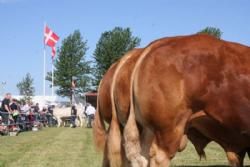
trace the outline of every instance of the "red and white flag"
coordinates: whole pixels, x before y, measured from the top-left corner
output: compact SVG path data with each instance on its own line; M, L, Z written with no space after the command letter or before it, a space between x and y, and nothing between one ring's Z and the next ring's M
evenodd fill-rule
M56 53L56 48L55 46L59 39L59 36L55 33L46 25L45 27L44 34L44 44L50 46L52 50L52 57L53 59Z

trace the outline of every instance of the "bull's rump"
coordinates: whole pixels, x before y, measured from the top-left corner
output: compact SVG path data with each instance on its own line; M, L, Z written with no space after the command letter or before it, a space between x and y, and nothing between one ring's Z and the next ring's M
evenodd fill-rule
M119 61L118 61L112 65L108 70L103 77L98 89L98 95L97 99L98 107L98 112L107 123L110 123L111 121L112 116L111 109L112 111L111 102L110 90L113 78L113 76L118 64L119 64Z
M193 111L204 110L211 116L228 127L237 129L249 135L250 125L248 119L250 116L250 51L249 47L229 42L224 41L205 35L193 35L191 36L162 39L151 44L144 50L134 73L134 87L135 105L137 108L137 119L142 120L150 126L155 125L153 128L170 127L174 126L176 122L180 121L174 112L178 110L192 109ZM165 119L177 119L168 124Z
M134 68L135 64L140 56L140 55L143 50L143 49L136 48L129 52L122 58L118 67L115 74L112 85L111 94L113 94L113 99L112 99L115 104L115 107L119 121L121 124L125 125L128 117L129 112L130 96L130 85L132 72Z

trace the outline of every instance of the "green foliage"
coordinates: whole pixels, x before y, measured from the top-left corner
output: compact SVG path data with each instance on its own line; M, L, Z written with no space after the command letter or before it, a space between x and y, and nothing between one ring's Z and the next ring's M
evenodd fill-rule
M91 79L89 74L90 72L90 62L86 61L85 59L85 55L88 48L87 47L87 41L83 40L82 35L81 37L80 31L76 30L66 38L62 41L62 45L60 49L58 49L58 55L54 63L55 67L54 74L54 85L57 86L56 94L63 97L71 97L72 90L71 85L72 81L76 79L76 86L75 91L76 93L83 92L89 89L90 85L90 79ZM47 80L52 81L51 72L49 72L46 78Z
M206 34L211 35L219 39L220 39L223 33L219 28L211 27L207 27L198 32L200 34Z
M95 66L95 72L94 72L96 80L96 84L98 84L103 75L111 65L127 52L140 44L140 38L132 36L132 32L131 32L130 28L126 28L116 27L113 30L109 31L105 31L101 36L97 44L96 48L94 52L94 58L96 63Z
M31 96L33 96L35 91L35 89L33 85L33 81L34 81L30 74L31 73L27 73L25 77L16 85L19 91L19 94L23 96L24 96L24 100L26 101L30 101L31 100Z

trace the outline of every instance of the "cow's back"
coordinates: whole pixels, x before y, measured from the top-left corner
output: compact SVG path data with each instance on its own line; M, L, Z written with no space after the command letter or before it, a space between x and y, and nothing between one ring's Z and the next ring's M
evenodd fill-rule
M98 111L99 113L103 118L106 122L110 123L112 117L111 110L112 110L111 103L111 98L110 94L111 86L113 78L114 73L118 64L119 64L119 61L113 64L104 75L100 83L98 91L98 96L97 100L98 106Z
M118 116L119 122L124 125L126 122L128 117L130 102L130 84L132 72L136 62L140 56L140 53L144 50L142 49L133 49L133 50L127 53L122 59L118 67L112 84L113 88L111 89L111 93L113 93L114 97L114 101L117 111L116 111Z

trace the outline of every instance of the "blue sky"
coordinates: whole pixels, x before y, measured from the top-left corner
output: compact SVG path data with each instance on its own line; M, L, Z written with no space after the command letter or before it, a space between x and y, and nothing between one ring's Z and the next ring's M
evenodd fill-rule
M43 25L45 21L62 39L78 28L84 37L88 42L89 49L87 53L87 59L91 59L94 50L97 42L102 32L113 29L115 26L130 27L134 35L141 38L141 47L145 46L153 40L166 36L172 36L190 34L195 33L207 26L212 26L220 28L223 32L223 39L238 42L246 45L250 45L250 1L246 0L173 0L125 0L123 1L113 0L33 0L0 0L0 83L5 81L6 85L0 88L0 93L7 92L14 94L19 94L16 85L29 71L34 79L34 84L36 91L36 95L42 95L43 71ZM47 56L47 71L51 71L51 60L49 54ZM51 95L51 90L47 87L46 95ZM46 53L50 53L49 47ZM62 45L60 41L57 46Z

